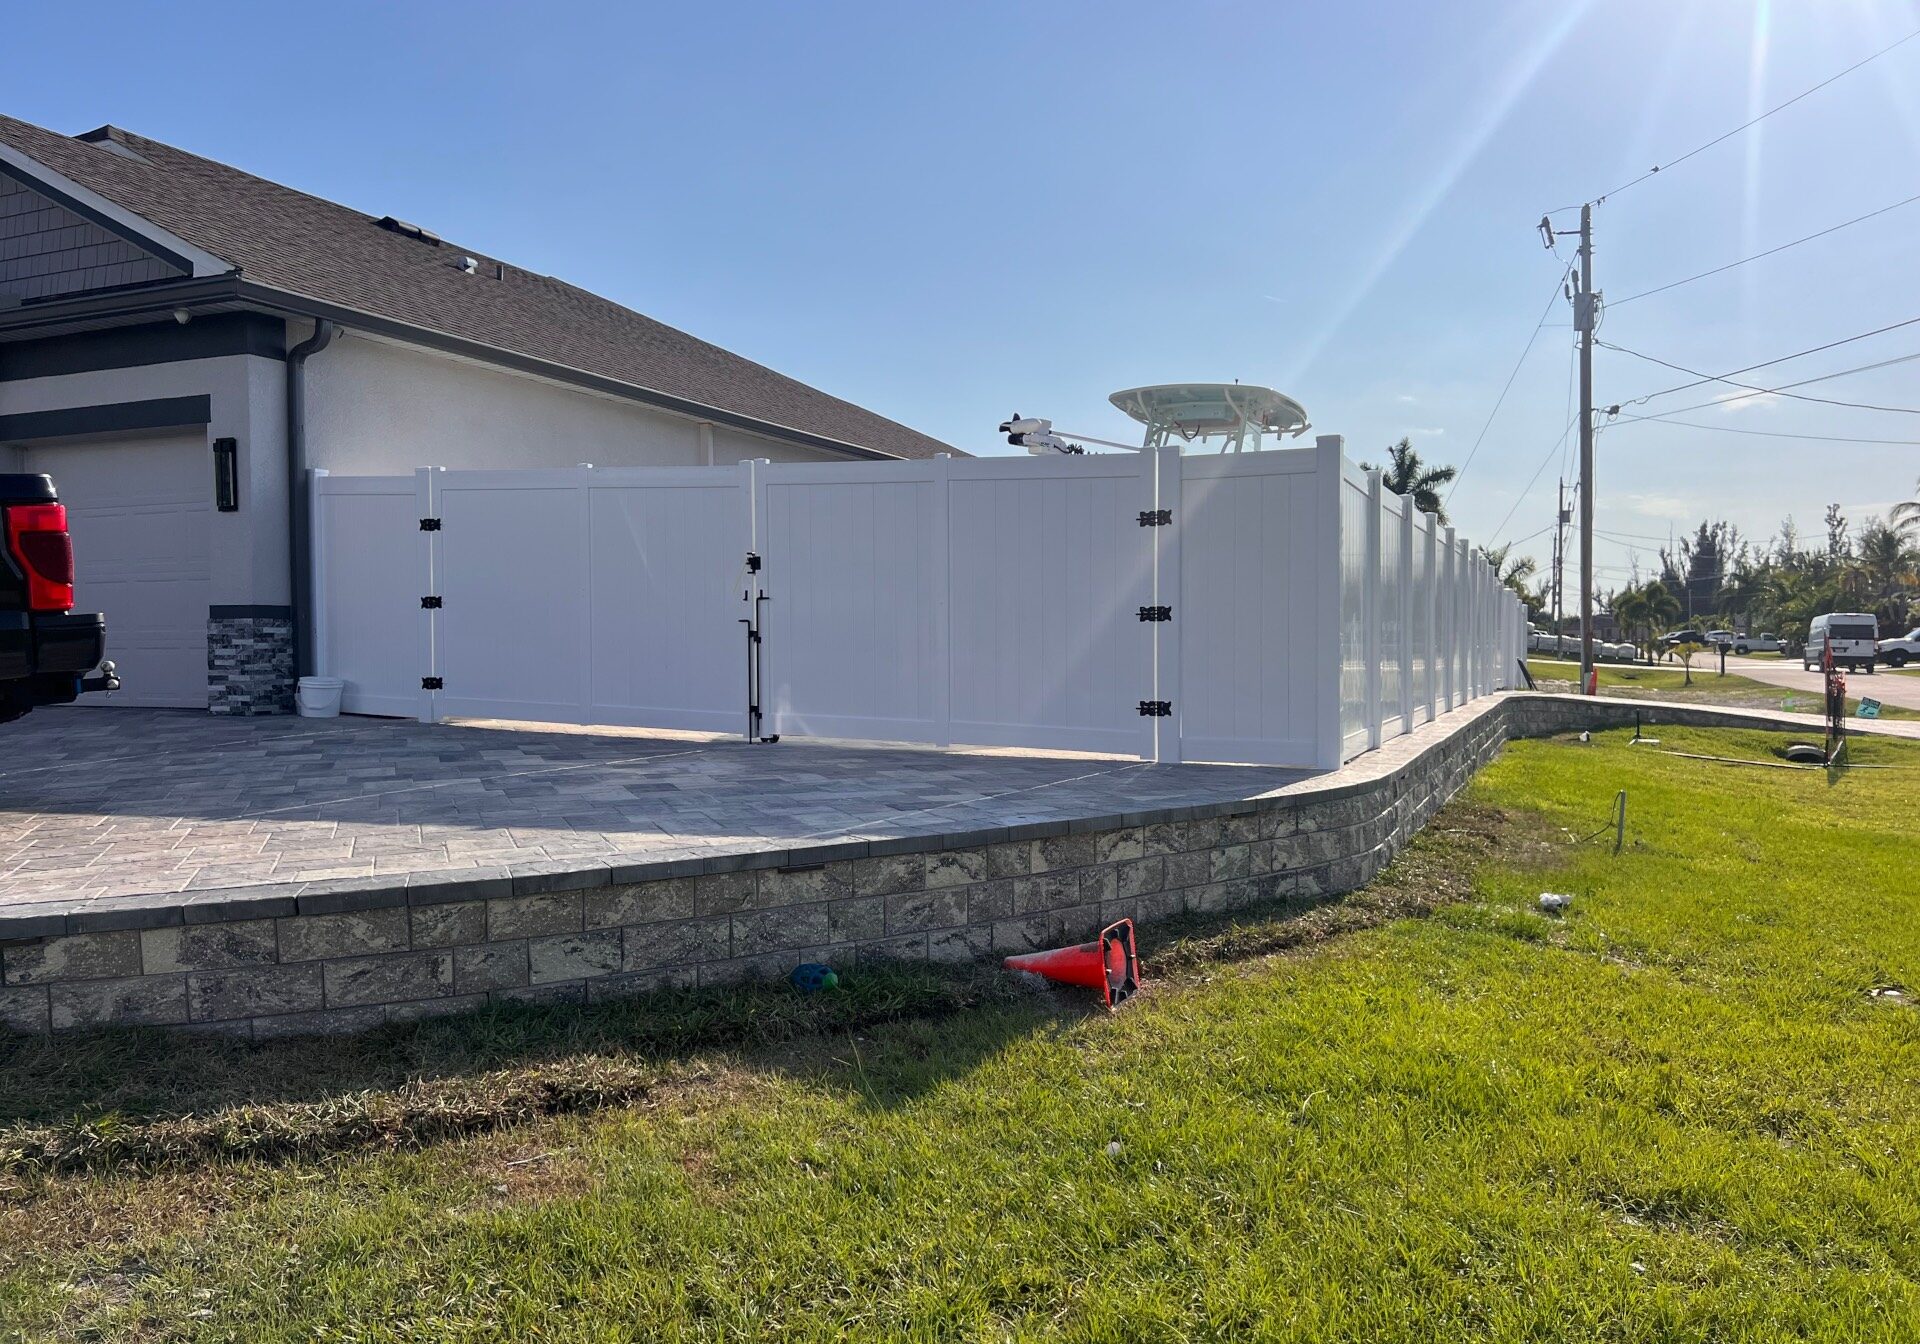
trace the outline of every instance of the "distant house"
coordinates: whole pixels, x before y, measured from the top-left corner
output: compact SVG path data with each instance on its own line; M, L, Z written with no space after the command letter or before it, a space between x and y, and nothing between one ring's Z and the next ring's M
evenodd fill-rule
M549 276L532 274L394 218L376 218L110 126L71 137L0 116L0 470L51 472L69 512L77 552L79 605L108 614L110 647L125 679L124 703L256 712L286 708L304 626L304 492L288 490L311 466L339 474L389 474L428 464L451 468L727 464L752 456L786 461L915 458L956 451L939 441ZM232 463L227 497L216 498L216 463Z

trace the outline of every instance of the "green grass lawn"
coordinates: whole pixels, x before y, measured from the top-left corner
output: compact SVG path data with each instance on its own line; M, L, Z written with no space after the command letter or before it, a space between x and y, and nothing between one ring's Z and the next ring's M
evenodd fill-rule
M1110 1017L1067 995L1026 993L995 972L855 977L845 997L799 1003L777 991L674 999L574 1016L522 1010L359 1040L262 1047L133 1035L1 1047L0 1336L28 1339L612 1340L1913 1340L1920 1332L1920 856L1920 744L1855 738L1854 771L1776 769L1782 737L1662 727L1660 744L1514 743L1374 886L1343 903L1150 933L1147 994ZM1628 846L1616 857L1606 819L1618 790L1628 791ZM1536 911L1542 889L1574 894L1562 918Z
M1744 708L1780 710L1791 700L1794 712L1816 714L1822 712L1818 692L1794 691L1732 673L1722 676L1717 672L1718 660L1702 655L1696 659L1689 687L1686 670L1677 663L1643 664L1596 664L1601 695L1717 704ZM1578 663L1557 660L1529 659L1526 666L1537 682L1559 684L1570 690L1578 681ZM1920 719L1920 710L1884 704L1880 716L1889 719ZM1871 682L1863 675L1848 674L1849 689L1870 691ZM1857 712L1858 694L1848 696L1848 714ZM1543 684L1541 689L1554 689L1552 684Z

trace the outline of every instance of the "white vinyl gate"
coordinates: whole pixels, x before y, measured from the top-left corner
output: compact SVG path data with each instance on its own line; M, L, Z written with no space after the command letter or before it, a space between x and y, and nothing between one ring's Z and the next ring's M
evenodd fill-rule
M1330 766L1511 680L1526 632L1521 608L1463 542L1343 460L1337 436L1312 448L1232 455L1149 454L549 471L421 471L398 478L313 476L316 671L344 678L349 712L629 725L693 730L1096 751L1159 758Z

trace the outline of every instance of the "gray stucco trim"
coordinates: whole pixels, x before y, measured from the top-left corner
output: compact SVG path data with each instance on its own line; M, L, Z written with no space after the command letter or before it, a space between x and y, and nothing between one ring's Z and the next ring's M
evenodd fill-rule
M201 395L106 404L0 416L0 440L28 440L153 429L204 426L211 420L211 396Z
M35 331L62 332L126 325L129 318L166 315L181 307L191 311L204 305L233 303L235 278L227 276L180 279L127 289L93 292L36 301L0 310L0 341L33 340Z
M255 313L217 313L197 317L183 326L169 316L156 323L47 337L41 340L0 344L0 383L30 379L234 355L252 355L277 361L286 357L284 320Z

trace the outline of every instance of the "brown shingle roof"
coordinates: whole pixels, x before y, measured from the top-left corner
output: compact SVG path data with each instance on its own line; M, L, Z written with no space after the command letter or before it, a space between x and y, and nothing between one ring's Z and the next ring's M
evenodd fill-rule
M495 258L483 257L477 275L464 275L452 262L469 248L429 245L378 226L376 218L143 137L113 128L109 136L136 156L0 115L0 139L45 166L204 250L237 265L246 281L616 381L786 428L899 457L922 458L957 449L562 281L507 266L497 280Z

